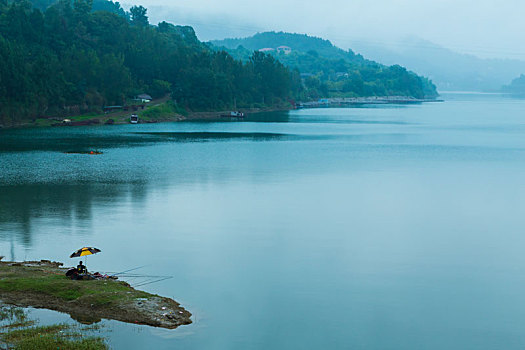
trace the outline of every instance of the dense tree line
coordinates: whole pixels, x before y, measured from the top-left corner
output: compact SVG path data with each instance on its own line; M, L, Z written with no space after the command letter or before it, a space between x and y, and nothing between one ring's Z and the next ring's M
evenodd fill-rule
M279 32L264 32L245 39L228 39L210 42L217 49L225 49L237 59L247 60L253 51L265 48L277 48L284 45L292 49L292 53L286 53L275 50L271 52L274 57L291 69L298 70L303 76L306 89L303 92L303 98L312 98L336 96L390 96L395 95L422 98L426 97L432 98L437 96L436 88L431 81L412 72L408 71L403 67L396 65L389 67L367 59L351 50L345 51L333 45L330 41L301 34L295 34Z
M163 22L156 26L149 25L146 8L135 5L127 14L118 3L95 0L98 10L94 10L94 0L60 0L51 4L44 0L18 0L14 1L0 0L0 102L0 123L9 124L25 119L46 116L71 115L99 109L108 105L121 105L137 94L147 93L157 98L170 93L179 106L193 110L220 109L230 108L235 104L239 107L270 105L284 101L303 89L297 71L291 71L272 56L256 52L246 61L236 60L226 52L211 50L198 40L192 28L173 25Z

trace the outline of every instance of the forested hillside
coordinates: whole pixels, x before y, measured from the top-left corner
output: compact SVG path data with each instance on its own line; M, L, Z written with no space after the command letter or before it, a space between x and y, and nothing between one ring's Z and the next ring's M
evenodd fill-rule
M287 44L306 50L315 41L314 47L306 52L295 50L290 54L267 54L241 47L227 52L199 41L191 27L174 25L164 22L155 26L149 24L146 8L134 5L127 13L118 3L104 0L18 0L14 1L0 0L0 114L0 125L16 124L29 119L75 115L91 112L100 112L104 106L129 104L135 96L146 92L154 98L171 95L178 109L194 111L280 106L293 99L308 99L333 96L403 95L416 97L435 96L435 89L431 83L399 66L386 67L335 47L326 40L286 35L273 33L274 43Z
M121 105L137 94L147 93L156 98L170 93L180 107L195 110L224 109L236 103L239 107L269 105L286 101L289 97L300 93L300 79L272 57L255 52L247 62L235 60L225 52L213 51L198 40L192 28L177 26L164 22L156 26L149 25L146 9L140 6L131 8L129 15L120 11L118 4L107 4L112 11L93 11L91 0L62 0L50 5L39 3L38 7L24 0L11 3L0 0L0 102L0 124L15 124L21 120L44 116L71 115L96 110L108 105Z
M242 39L228 39L210 42L217 50L225 49L237 59L247 60L251 52L262 49L271 54L288 67L299 71L305 79L306 94L311 98L333 96L380 96L395 95L410 96L418 98L432 98L437 96L436 88L427 78L419 76L398 65L386 66L367 59L351 50L345 51L333 45L330 41L301 34L266 32ZM285 52L278 47L290 47L291 52Z

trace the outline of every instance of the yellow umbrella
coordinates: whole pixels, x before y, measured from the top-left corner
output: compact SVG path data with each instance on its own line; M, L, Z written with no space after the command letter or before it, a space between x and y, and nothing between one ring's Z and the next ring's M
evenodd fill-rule
M101 252L101 250L97 248L91 247L84 247L80 249L79 249L70 255L70 259L71 258L86 256L96 254L100 252ZM87 266L87 257L86 259L86 268Z
M84 247L76 251L70 255L70 258L85 256L95 254L101 252L101 250L97 248L91 247Z

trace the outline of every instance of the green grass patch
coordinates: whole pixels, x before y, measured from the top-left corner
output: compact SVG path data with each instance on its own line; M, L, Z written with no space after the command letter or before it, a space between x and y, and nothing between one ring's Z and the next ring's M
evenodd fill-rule
M21 350L54 350L58 349L69 350L95 350L108 349L107 345L104 340L104 339L96 337L92 337L77 339L69 339L65 337L54 334L46 334L27 338L26 338L16 343L14 349Z
M82 329L78 329L74 326L65 324L55 324L57 325L29 327L9 331L1 334L2 341L10 346L9 348L23 350L48 350L65 349L96 350L109 349L103 338L84 334L85 333Z
M37 322L29 319L27 314L22 308L3 305L0 308L0 321L3 325L0 332L1 349L35 350L75 349L76 350L101 350L108 349L108 346L103 338L93 335L101 328L95 327L87 327L68 324L58 324L43 326L32 326Z
M2 338L7 342L17 342L22 340L25 338L31 338L37 336L48 334L56 334L54 333L62 332L68 328L68 326L64 324L56 324L58 325L31 327L10 331L2 335Z
M65 276L65 271L56 269L38 267L12 266L0 264L0 291L9 292L30 292L43 294L55 297L64 301L82 300L100 306L122 301L127 301L138 298L148 298L153 295L145 292L132 289L129 285L124 282L112 280L72 280Z
M147 120L153 120L173 117L174 115L188 113L184 109L177 107L172 101L168 101L168 102L149 107L147 107L144 111L140 113L140 118Z
M103 114L91 112L92 113L89 113L81 115L69 117L67 117L67 119L71 119L73 121L79 121L88 120L96 118L104 117L105 115ZM65 117L64 119L66 119Z

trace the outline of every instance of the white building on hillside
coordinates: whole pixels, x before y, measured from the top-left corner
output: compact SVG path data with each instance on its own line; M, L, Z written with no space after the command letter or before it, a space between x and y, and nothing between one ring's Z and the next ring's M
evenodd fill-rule
M292 50L290 47L286 46L279 46L277 49L277 51L280 53L289 54L293 51Z

